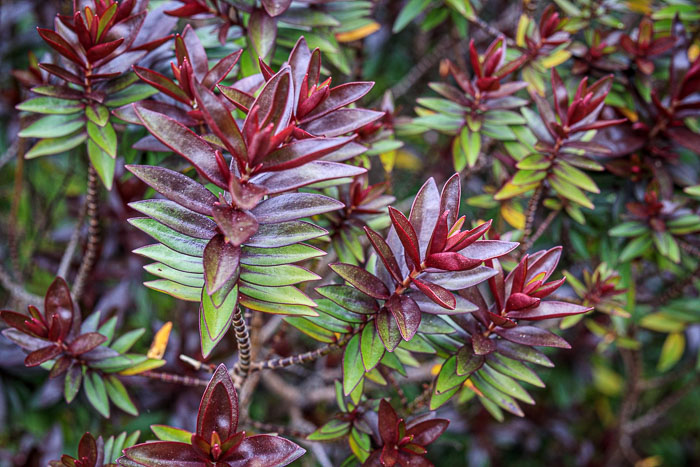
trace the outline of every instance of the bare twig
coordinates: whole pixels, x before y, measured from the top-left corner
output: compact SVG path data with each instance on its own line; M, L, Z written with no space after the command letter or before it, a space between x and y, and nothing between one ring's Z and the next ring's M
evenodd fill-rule
M201 387L207 386L209 382L208 380L186 376L163 372L147 371L148 372L141 373L135 376L142 376L168 383L184 385L186 386Z
M73 232L63 255L57 272L57 276L64 278L66 277L76 248L80 237L80 231L82 227L87 209L87 205L84 205L80 213Z
M352 337L356 333L351 333L345 335L339 340L314 350L284 358L275 358L259 362L254 362L250 367L251 372L269 369L277 369L310 362L328 354L335 349L344 346Z
M533 235L528 238L523 242L522 251L527 252L534 244L546 231L557 216L560 211L556 210L552 210L547 216L544 220L539 226Z
M88 218L88 236L86 250L83 256L82 261L74 282L72 292L76 301L79 300L83 293L87 278L93 267L96 259L99 239L98 202L99 197L98 186L98 178L96 170L90 164L88 172L88 181L86 197L86 210Z
M309 433L305 433L299 430L286 426L268 423L250 419L245 422L245 424L250 426L257 430L262 431L268 433L273 433L295 438L304 439L308 436Z
M14 282L5 269L0 264L0 284L17 300L35 306L42 306L43 302L43 298L25 291L22 286Z
M240 306L238 306L234 314L232 323L238 348L239 357L233 371L238 376L241 384L248 375L250 370L251 356L251 349L250 338L247 325Z
M623 427L625 434L629 436L641 430L651 427L668 412L668 410L679 402L692 390L696 388L700 379L699 375L694 377L680 388L666 397L657 405L651 410L644 415L637 418L625 424Z

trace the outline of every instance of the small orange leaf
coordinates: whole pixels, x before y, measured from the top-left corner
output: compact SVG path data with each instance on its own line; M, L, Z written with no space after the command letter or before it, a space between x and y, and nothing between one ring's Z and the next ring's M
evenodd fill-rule
M350 42L362 39L372 34L381 28L380 24L376 22L372 21L371 23L350 31L339 33L335 35L337 42Z

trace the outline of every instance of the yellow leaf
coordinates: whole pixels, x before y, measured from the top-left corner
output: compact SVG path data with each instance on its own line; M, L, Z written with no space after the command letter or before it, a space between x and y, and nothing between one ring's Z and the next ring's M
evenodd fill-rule
M563 49L553 53L547 57L541 60L540 63L546 68L552 68L557 66L563 63L571 57L571 52L565 49Z
M484 397L483 393L478 389L475 387L471 380L472 379L467 379L463 384L463 386L468 388L478 395L482 397Z
M337 42L350 42L362 39L372 34L380 29L380 24L376 22L372 21L371 23L350 31L339 33L335 35Z
M663 459L659 456L652 456L640 460L635 463L634 467L658 467L663 465Z
M627 6L630 10L635 12L644 14L648 14L652 13L651 0L627 0Z
M442 365L440 364L436 364L431 367L431 371L430 372L432 376L437 376L439 373L442 367Z
M516 40L516 44L520 47L525 47L525 37L528 26L530 21L528 16L523 13L520 17L519 22L517 27Z
M170 333L172 329L172 322L168 321L156 332L153 341L147 353L147 357L153 359L162 359L166 349L169 339Z
M526 221L525 215L523 214L522 209L518 204L510 202L506 202L501 205L501 214L505 221L514 228L520 230L524 229Z
M700 55L700 46L698 43L694 43L689 47L688 52L688 57L691 62L694 62Z
M627 107L615 107L629 120L633 123L638 121L638 115L634 110L626 108Z
M386 173L392 173L396 160L397 156L397 150L392 150L379 155L380 160L384 169Z
M127 376L140 374L146 371L150 371L158 368L164 365L167 361L160 359L149 359L144 362L127 369L119 372L119 374Z
M421 159L411 152L402 149L396 150L395 162L395 166L400 169L416 171L422 168L423 165Z

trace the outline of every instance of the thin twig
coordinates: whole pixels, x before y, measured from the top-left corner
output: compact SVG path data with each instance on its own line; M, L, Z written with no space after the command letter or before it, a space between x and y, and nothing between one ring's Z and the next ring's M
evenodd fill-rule
M625 434L630 435L652 426L661 418L675 405L679 402L692 390L696 388L700 377L696 376L676 391L672 393L665 398L656 406L644 415L633 420L627 423L623 427Z
M5 269L0 264L0 284L17 300L35 306L42 306L43 302L43 298L25 291L22 286L14 282Z
M530 236L531 236L536 214L544 191L543 184L538 185L528 203L526 211L526 222L523 231L522 245L527 245L530 241ZM524 247L521 251L521 255L525 255L527 251Z
M275 424L267 423L249 419L244 423L250 426L257 430L266 432L267 433L274 433L290 437L293 437L301 439L306 439L309 433L305 433L299 430L293 429L293 428Z
M544 220L539 226L533 235L528 238L523 244L522 249L523 252L527 252L534 244L546 231L557 216L560 211L556 210L552 210L547 216Z
M428 403L432 394L433 386L432 382L425 386L423 391L421 394L408 404L406 409L408 414L412 414L419 410Z
M509 47L521 49L512 38L507 37L504 33L483 20L477 15L473 15L468 18L468 21L475 25L486 32L492 36L497 37L504 36L506 43Z
M252 363L250 367L251 372L259 371L269 369L277 369L310 362L328 354L335 349L344 346L352 337L355 333L346 334L336 342L327 344L324 346L314 350L284 358L275 358L259 362Z
M98 203L99 196L98 187L98 178L96 170L90 164L88 172L88 180L86 198L86 208L88 219L88 237L86 249L73 285L72 293L76 301L82 296L88 275L92 269L96 260L99 238Z
M80 238L80 232L86 215L87 205L83 205L74 229L71 236L68 244L65 250L58 268L57 275L59 277L66 278L72 260Z

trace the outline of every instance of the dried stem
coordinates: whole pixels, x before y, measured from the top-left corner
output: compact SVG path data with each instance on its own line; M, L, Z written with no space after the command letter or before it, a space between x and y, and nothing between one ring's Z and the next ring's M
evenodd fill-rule
M557 216L560 211L556 210L552 210L547 216L544 220L539 226L533 235L528 238L523 242L522 251L527 252L534 244L546 231Z
M292 428L280 425L262 422L248 419L245 424L250 426L257 430L266 432L267 433L275 433L280 435L302 439L305 439L309 434Z
M662 417L666 415L667 411L683 399L691 390L695 389L700 378L698 375L693 378L676 391L670 394L651 410L644 415L633 420L625 424L623 428L626 435L630 436L638 431L651 427Z
M64 278L67 276L74 253L80 238L80 232L86 215L87 205L85 204L81 210L73 232L63 255L56 276Z
M242 383L248 375L250 370L251 358L251 348L250 337L247 325L241 307L238 306L233 316L233 321L232 323L238 348L239 358L234 368L234 372Z
M79 300L83 293L88 275L91 271L95 263L99 241L98 201L99 197L98 186L98 176L96 171L91 164L88 171L88 180L86 198L86 210L88 218L88 236L86 250L84 254L77 274L74 283L72 292L76 301Z
M149 371L137 375L169 383L197 387L203 387L208 385L209 381L204 379L197 378L186 376L163 372Z

